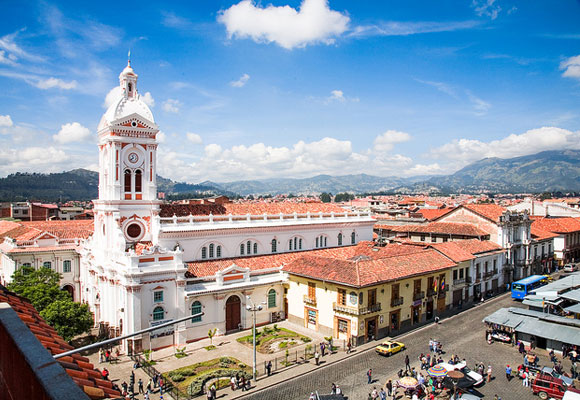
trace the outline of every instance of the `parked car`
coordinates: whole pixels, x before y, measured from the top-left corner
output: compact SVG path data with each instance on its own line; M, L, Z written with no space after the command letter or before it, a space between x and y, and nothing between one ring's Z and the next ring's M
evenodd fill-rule
M562 380L566 386L573 386L573 379L571 378L557 373L553 368L549 367L543 367L541 370L542 374L543 373Z
M567 388L569 389L565 392L563 397L562 400L580 400L580 390L573 388Z
M381 355L388 356L389 356L405 349L405 345L404 343L387 340L382 343L375 348L376 352Z
M576 271L576 265L572 263L568 263L563 267L563 271L568 273Z
M539 373L534 379L531 386L533 393L538 395L541 400L546 400L552 398L559 400L563 398L567 388L562 380L543 373Z
M473 385L478 386L484 382L483 376L467 367L465 362L461 362L456 364L442 363L437 365L444 367L448 372L451 371L456 370L460 371L470 378L474 381Z

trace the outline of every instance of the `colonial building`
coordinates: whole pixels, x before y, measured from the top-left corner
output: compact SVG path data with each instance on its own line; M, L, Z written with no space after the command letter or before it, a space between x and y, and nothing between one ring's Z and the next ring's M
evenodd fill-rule
M561 266L569 262L580 259L580 220L572 217L558 217L554 218L548 217L534 217L532 226L537 229L553 234L553 254L556 261ZM550 242L548 243L548 254L552 254Z
M104 114L98 128L99 166L99 199L94 201L94 234L87 242L83 251L81 274L81 296L90 306L98 323L112 335L125 334L202 311L205 315L171 328L131 339L126 343L128 350L163 346L195 340L207 336L208 327L219 329L219 333L248 328L251 315L246 312L246 304L266 302L268 306L257 316L260 323L285 316L283 275L276 259L257 268L251 259L265 255L278 256L308 250L350 246L364 240L371 240L374 221L368 214L348 212L336 206L319 204L232 204L220 200L209 204L195 204L165 205L157 198L156 169L157 136L159 129L150 110L137 92L137 76L129 64L119 75L121 95Z

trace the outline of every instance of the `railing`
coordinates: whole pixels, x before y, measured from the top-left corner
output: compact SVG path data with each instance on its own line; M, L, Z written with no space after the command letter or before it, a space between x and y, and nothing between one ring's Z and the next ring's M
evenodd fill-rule
M161 376L161 374L152 366L150 361L148 361L139 354L133 354L129 356L134 362L138 364L145 373L152 379L156 376ZM164 393L169 393L171 397L175 400L186 399L191 398L185 393L180 390L169 381L168 379L164 378L164 382L163 389Z
M358 212L330 213L304 213L300 214L296 213L288 214L261 214L254 215L250 214L240 215L213 215L213 214L198 216L191 215L182 217L175 216L159 218L159 224L166 226L181 224L246 224L249 222L263 222L278 223L287 221L290 222L294 220L326 220L338 218L350 218L371 217L371 212Z
M369 306L361 307L352 307L335 303L333 303L333 311L340 312L353 315L363 315L381 311L381 303L377 303Z
M483 273L483 279L486 279L491 277L492 275L493 277L493 271L487 271Z
M316 298L317 297L311 297L305 294L303 299L305 304L307 304L311 305L316 306L317 303Z
M397 298L392 298L391 301L391 307L396 307L402 305L404 301L404 299L403 297L399 297Z
M476 283L480 281L481 281L481 274L479 273L475 275L475 281Z
M466 283L466 279L464 278L460 278L462 279L454 279L453 282L454 285L462 285Z
M413 299L414 301L422 299L425 297L425 292L418 292L413 294Z

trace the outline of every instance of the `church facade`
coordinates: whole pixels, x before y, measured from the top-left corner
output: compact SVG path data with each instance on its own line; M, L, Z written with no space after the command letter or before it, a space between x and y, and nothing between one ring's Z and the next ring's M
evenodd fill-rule
M336 206L317 203L275 203L180 206L168 205L157 199L156 170L157 135L159 131L151 111L137 92L137 75L129 64L118 77L122 95L106 111L98 125L99 175L99 198L94 201L94 232L81 251L80 282L80 298L89 305L95 316L95 321L113 336L123 335L203 311L204 315L162 330L129 339L124 343L127 351L138 351L144 348L158 348L205 338L210 328L221 334L251 328L252 314L245 309L248 304L263 304L263 310L257 313L257 324L263 324L286 317L288 299L285 295L287 277L281 268L305 252L317 249L348 246L372 239L374 220L367 214L347 212Z

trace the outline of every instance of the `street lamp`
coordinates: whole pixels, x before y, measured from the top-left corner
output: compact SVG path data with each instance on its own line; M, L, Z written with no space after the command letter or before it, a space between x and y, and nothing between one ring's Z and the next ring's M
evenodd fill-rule
M250 296L246 296L247 300L250 303L246 305L246 309L251 312L253 312L253 380L256 381L256 366L257 362L256 355L256 312L263 310L262 304L265 304L265 301L261 304L255 305L252 301Z

